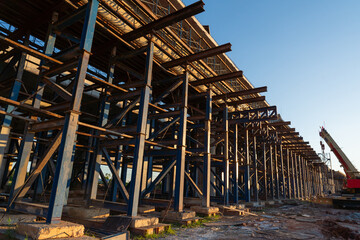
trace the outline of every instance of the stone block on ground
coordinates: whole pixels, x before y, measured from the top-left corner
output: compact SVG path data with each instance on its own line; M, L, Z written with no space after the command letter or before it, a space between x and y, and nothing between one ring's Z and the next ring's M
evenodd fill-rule
M219 212L219 208L217 207L210 207L206 208L208 207L196 206L191 206L190 208L191 210L196 212L197 214L210 215L215 214Z
M60 223L54 224L47 224L44 222L27 222L29 223L22 222L18 223L16 227L16 232L21 235L27 236L35 240L58 238L81 237L84 235L84 226L79 224L69 222L61 221Z
M170 211L163 210L161 213L161 217L170 220L182 220L186 219L193 218L196 216L196 212L194 211L189 211L187 210L182 212Z
M137 217L132 217L132 221L130 225L131 228L136 228L145 227L149 226L156 225L159 223L159 219L156 217L151 217L135 216Z

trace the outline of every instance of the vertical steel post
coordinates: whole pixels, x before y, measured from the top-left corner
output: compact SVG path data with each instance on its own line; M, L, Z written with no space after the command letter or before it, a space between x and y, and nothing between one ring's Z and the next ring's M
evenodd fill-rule
M203 198L202 203L203 207L210 207L210 195L211 195L210 191L211 183L210 184L211 178L211 132L212 110L212 90L209 88L207 92L206 99L206 107L205 128L205 139L204 147L205 153L204 158L204 162L203 167L204 165L203 176Z
M296 187L296 195L299 200L300 198L300 190L299 177L298 162L298 156L295 152L294 156L295 170Z
M283 151L282 144L280 144L279 147L280 152L280 156L281 178L282 183L281 188L282 186L282 196L285 200L286 196L286 190L285 179L284 168Z
M72 164L74 155L76 135L77 130L84 85L89 59L91 54L91 50L96 21L98 6L99 4L97 0L93 0L88 3L81 37L80 48L83 51L78 64L76 76L74 80L74 85L72 95L72 101L70 110L66 113L61 142L59 149L55 175L54 177L50 199L49 207L46 222L49 223L56 223L60 222L62 213L63 205L66 200L65 198L70 184L72 169Z
M2 182L6 176L4 176L6 171L7 160L4 156L8 148L10 131L11 129L12 116L8 115L5 115L2 124L0 132L0 181ZM11 91L9 99L17 101L21 87L25 63L27 54L22 51L20 59L18 63L16 75ZM5 111L8 113L12 112L15 108L15 107L11 105L7 105ZM27 46L29 45L29 35L26 35L24 41L24 45Z
M251 201L250 194L250 186L251 188L250 179L250 158L249 139L249 132L247 128L245 131L245 149L246 157L245 162L245 172L244 176L245 192L245 200L246 202L250 202Z
M319 170L318 169L319 173L318 176L319 182L319 186L318 184L319 188L319 195L322 196L323 196L323 187L322 174L321 167L319 164L318 168Z
M130 216L137 216L139 200L140 193L141 177L143 162L145 143L146 129L148 110L149 102L150 98L152 77L153 63L154 44L151 38L148 45L146 61L145 78L145 87L142 89L140 103L138 119L137 124L137 134L135 138L135 144L133 164L131 179L130 189L129 194L129 201L127 214Z
M95 138L93 143L96 148L94 156L93 154L92 165L90 175L90 179L88 192L90 193L90 199L96 199L98 187L98 181L101 169L101 164L103 156L102 148L99 145L99 139ZM100 112L98 127L102 127L107 124L109 115L110 107L110 102L108 102L108 96L110 93L106 87L105 90L101 95ZM111 84L114 78L115 63L110 63L107 76L107 81ZM111 53L110 60L116 56L116 47L113 47ZM111 192L116 195L117 184L112 184L112 189L116 192ZM95 131L95 135L99 135L99 131Z
M183 91L182 106L180 116L180 125L179 129L178 140L176 160L176 174L175 187L174 210L182 213L183 209L184 179L185 164L186 138L187 121L188 99L188 88L189 74L186 68L183 83Z
M20 149L18 153L18 157L15 171L9 197L9 201L11 201L14 195L24 183L25 179L30 156L33 144L35 133L30 131L29 127L25 126L24 138L21 142ZM48 56L52 55L55 47L56 34L52 32L53 25L58 19L57 13L54 13L51 20L51 23L48 28L47 38L45 42L44 50L44 54L48 55ZM35 108L40 108L41 99L44 91L44 85L41 81L42 76L43 78L42 72L45 70L40 70L37 87L36 94L31 105ZM40 63L40 67L46 63L43 59ZM37 120L37 116L31 116L32 119ZM14 206L9 206L7 207L11 208Z
M291 181L290 174L290 156L289 149L286 149L286 153L287 169L287 186L288 198L291 199L292 197Z
M269 149L269 153L270 159L269 157L270 167L270 188L271 194L271 198L273 201L275 196L274 189L274 179L273 162L273 149L272 144L270 144Z
M278 153L277 144L275 144L274 147L274 158L275 164L274 162L275 168L275 173L276 189L276 199L279 199L280 197L280 188L279 179L278 162Z
M224 175L224 203L225 205L229 205L229 181L230 177L229 172L230 174L229 163L229 133L228 114L228 107L226 106L225 105L223 114L224 114L223 118L224 130Z
M291 150L291 163L292 179L292 186L293 194L292 194L295 199L297 198L296 191L296 182L295 171L294 158L294 154Z
M257 202L259 201L259 189L258 176L257 153L257 140L255 135L253 138L253 160L254 176L253 183L255 184L254 187L254 201Z
M299 160L301 161L302 177L302 182L304 191L303 192L303 198L305 198L306 200L307 194L307 188L306 181L305 168L304 163L304 159L303 157Z
M268 190L267 173L267 161L266 148L266 144L264 141L263 146L263 158L264 174L263 172L264 176L264 191L265 199L263 200L267 201L268 199Z
M234 176L234 200L235 204L238 204L239 202L239 188L238 190L239 184L238 186L239 178L239 168L238 149L238 124L235 124L234 129L234 168L233 172Z
M301 157L299 154L297 159L298 161L298 172L299 188L299 196L302 200L303 196L303 184L301 183L303 183L302 179L303 181L302 170L301 161Z

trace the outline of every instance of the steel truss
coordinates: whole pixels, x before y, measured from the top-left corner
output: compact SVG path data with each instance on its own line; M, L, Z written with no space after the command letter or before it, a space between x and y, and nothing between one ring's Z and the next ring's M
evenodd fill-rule
M217 202L225 205L281 199L304 199L324 194L325 169L316 154L278 114L275 106L269 106L260 93L267 91L266 87L254 88L224 53L231 50L231 44L217 46L212 38L202 32L203 28L190 17L203 11L203 1L182 8L178 1L103 0L76 1L15 1L1 2L0 69L0 83L3 88L0 93L2 123L0 135L0 176L3 188L9 192L8 209L36 214L45 217L48 223L59 223L65 205L81 191L81 201L87 207L94 206L123 212L133 217L138 215L139 204L164 205L164 201L176 211L182 212L188 198L198 198L201 206L208 207Z

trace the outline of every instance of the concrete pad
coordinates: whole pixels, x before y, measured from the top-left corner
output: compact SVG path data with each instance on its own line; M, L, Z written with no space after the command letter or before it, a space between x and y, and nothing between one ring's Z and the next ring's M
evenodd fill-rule
M153 212L155 212L155 207L150 205L140 205L138 208L138 213L141 214Z
M235 205L231 205L223 206L225 205L220 205L216 207L220 208L218 209L221 211L235 209L238 207Z
M275 205L275 201L273 200L269 200L265 202L265 205L268 206Z
M265 202L247 202L249 203L245 203L245 207L264 207L265 206Z
M165 211L165 210L161 212L161 216L165 218L165 219L174 220L181 220L193 218L196 216L196 212L194 211L185 211L181 212L171 211Z
M110 214L110 210L108 209L93 207L87 208L76 206L64 206L64 208L63 213L72 218L86 219L97 218L104 218L109 216Z
M0 220L0 224L3 225L16 224L20 222L35 222L36 220L36 216L27 214L8 214L6 213Z
M44 222L39 222L31 223L33 222L26 223L22 222L17 224L16 228L16 232L19 234L30 237L35 240L38 240L51 238L82 237L84 234L84 226L79 224L62 221L60 223L54 224L47 224Z
M219 212L219 208L217 207L210 207L208 208L200 206L191 206L190 208L191 210L197 212L195 213L206 214L212 214L217 213Z
M151 217L135 216L137 217L132 217L132 221L130 225L131 228L136 228L145 227L153 225L157 225L159 223L159 219L156 217Z

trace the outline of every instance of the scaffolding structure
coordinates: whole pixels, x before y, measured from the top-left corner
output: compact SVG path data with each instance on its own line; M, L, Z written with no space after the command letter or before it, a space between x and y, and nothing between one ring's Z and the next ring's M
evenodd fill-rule
M267 92L267 87L255 88L225 53L231 51L231 44L218 45L207 30L193 16L204 11L202 0L186 7L180 0L14 0L0 2L0 100L2 121L0 137L0 175L2 191L9 194L8 210L25 212L45 217L49 224L60 222L63 208L72 198L81 196L88 207L110 208L133 217L138 215L139 204L160 205L170 203L174 211L182 212L187 198L198 198L200 206L209 207L216 203L226 205L282 199L305 199L324 194L324 178L327 174L324 164L309 144L290 126L291 122L282 120L275 106L269 105L260 93Z

